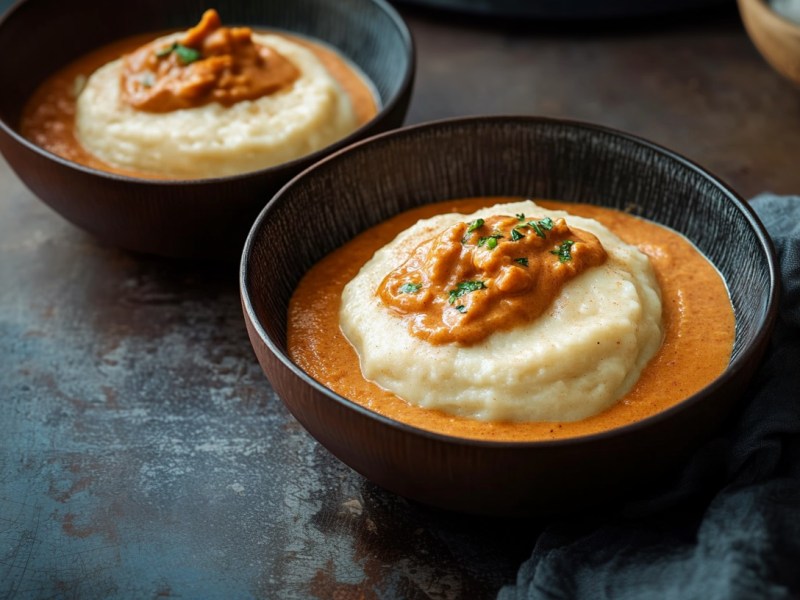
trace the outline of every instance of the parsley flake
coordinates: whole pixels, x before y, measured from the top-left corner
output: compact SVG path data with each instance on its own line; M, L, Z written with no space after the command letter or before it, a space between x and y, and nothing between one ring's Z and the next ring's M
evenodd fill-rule
M518 213L514 216L521 222L524 222L525 220L525 214L523 213Z
M487 287L483 281L471 280L467 280L465 281L459 282L455 288L449 291L449 304L454 304L456 299L461 297L471 292L483 289Z
M416 283L410 282L406 283L399 288L399 293L410 294L415 294L420 291L422 287L422 283Z
M471 233L476 230L483 226L485 222L484 219L479 218L467 224L469 225L464 235L461 240L462 245L466 243Z
M513 259L515 263L516 262L525 267L528 267L528 258L526 257L520 257L522 258L517 258Z
M558 245L555 250L551 250L550 253L558 256L560 262L564 263L572 259L571 252L571 248L574 244L574 241L570 240L567 240Z
M524 233L523 233L516 227L511 230L511 240L516 242L517 241L518 241L524 237Z
M530 221L526 224L532 229L533 229L537 236L543 238L547 237L545 231L548 231L552 229L554 225L554 223L551 218L547 217L537 221Z
M538 237L544 238L547 236L546 235L543 229L540 224L534 221L530 221L528 224L529 227L532 228Z
M186 65L201 59L201 52L198 50L184 45L174 41L172 45L163 47L155 53L157 58L164 58L174 52L182 63Z
M466 232L468 234L483 226L485 222L484 219L478 218L470 223Z
M548 231L553 229L554 223L550 217L544 217L544 218L538 221L538 223L543 229L548 230Z
M181 44L176 45L175 52L178 57L183 64L189 64L198 60L201 58L201 52L193 48L185 46Z
M490 249L496 248L497 244L497 240L504 237L503 235L499 234L495 234L479 238L478 242L478 246L485 246Z
M454 308L457 310L457 311L463 314L467 312L467 309L465 305L459 305Z

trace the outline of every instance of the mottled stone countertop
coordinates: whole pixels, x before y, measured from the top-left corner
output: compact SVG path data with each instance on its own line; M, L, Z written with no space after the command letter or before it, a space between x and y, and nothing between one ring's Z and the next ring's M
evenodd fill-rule
M238 298L236 270L137 256L100 244L40 204L0 159L0 598L235 598L479 599L492 597L529 553L540 523L474 519L426 509L380 490L331 457L289 415L264 379L247 340ZM466 18L415 9L403 9L418 42L418 77L408 122L479 113L543 114L599 122L650 138L690 157L728 181L746 197L763 190L800 192L800 93L773 73L751 46L733 10L685 18L607 25L559 26Z

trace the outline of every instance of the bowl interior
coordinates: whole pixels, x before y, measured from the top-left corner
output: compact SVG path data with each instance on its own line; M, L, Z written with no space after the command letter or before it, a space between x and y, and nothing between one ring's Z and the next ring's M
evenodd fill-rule
M634 137L600 127L548 119L496 117L453 120L413 127L373 138L335 154L290 182L265 208L250 233L242 264L242 292L269 345L286 363L286 320L288 301L300 278L315 262L363 230L402 211L425 203L472 196L518 196L590 203L629 211L677 230L693 242L718 268L728 284L736 317L736 337L729 370L736 368L764 331L775 302L775 262L769 239L751 209L725 186L697 166L664 149Z
M192 0L145 0L118 4L100 0L27 0L8 12L0 25L0 53L7 57L24 57L24 60L0 60L0 80L13 83L5 86L0 98L0 119L13 131L18 127L22 107L35 89L47 76L83 54L130 35L186 27L196 22L209 4ZM280 29L315 38L332 45L364 72L374 85L382 104L387 105L408 82L413 68L413 52L407 28L392 8L382 0L293 0L289 2L278 0L221 0L214 3L225 23Z

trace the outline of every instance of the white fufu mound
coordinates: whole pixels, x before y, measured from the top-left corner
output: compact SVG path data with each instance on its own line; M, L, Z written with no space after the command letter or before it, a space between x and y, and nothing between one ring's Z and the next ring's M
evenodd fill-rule
M400 234L376 253L344 289L339 317L342 331L359 355L363 376L414 405L487 421L575 421L600 413L629 391L662 342L660 290L648 258L636 248L626 244L597 221L539 207L530 201L497 205L468 215L450 213L421 221ZM454 224L495 215L519 214L565 218L570 226L591 232L600 240L609 257L604 265L590 269L565 285L560 295L539 319L511 330L493 333L473 346L443 345L435 346L411 335L405 322L381 303L376 291L383 278L402 263L419 243Z
M152 113L136 110L122 101L120 87L121 59L108 63L93 73L77 100L75 126L78 140L92 154L112 165L173 178L201 178L231 175L273 166L316 151L340 139L356 129L357 121L350 99L309 49L276 35L252 34L255 42L275 49L299 69L302 74L288 89L250 101L246 100L227 107L215 102L203 106L164 113ZM180 38L182 33L162 38L165 45Z

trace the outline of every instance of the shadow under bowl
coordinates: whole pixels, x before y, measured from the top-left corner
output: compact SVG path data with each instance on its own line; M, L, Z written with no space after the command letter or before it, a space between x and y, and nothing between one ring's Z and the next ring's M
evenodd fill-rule
M400 126L405 118L414 78L414 45L406 24L385 0L293 0L220 0L214 4L225 22L287 31L326 42L359 67L375 87L381 107L376 117L340 141L314 153L277 166L233 176L195 180L152 180L122 176L81 166L43 150L20 135L18 128L23 107L37 87L51 74L81 56L110 43L137 34L185 28L196 22L208 5L191 0L146 0L118 4L101 0L26 0L13 7L0 22L0 72L0 81L7 82L0 97L0 150L15 172L34 194L71 222L107 242L131 250L170 256L238 256L254 218L274 193L291 178L327 154L357 140Z
M244 313L250 339L265 374L292 414L319 442L349 466L386 489L423 503L464 512L499 515L538 515L566 511L623 496L677 464L717 429L742 393L765 349L777 312L777 278L775 254L763 226L748 205L714 176L674 153L639 138L599 126L533 117L481 117L434 122L380 135L334 154L288 183L265 208L251 230L241 262L240 281ZM636 423L591 435L554 441L510 442L478 441L427 432L381 416L325 388L296 366L287 355L286 336L287 306L298 281L312 265L362 231L402 211L431 202L475 196L520 196L597 204L622 210L636 205L636 214L681 232L712 260L727 281L736 317L736 338L729 366L711 385L667 410Z

